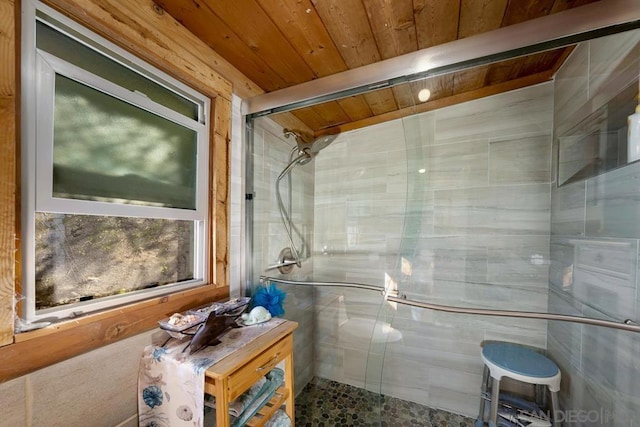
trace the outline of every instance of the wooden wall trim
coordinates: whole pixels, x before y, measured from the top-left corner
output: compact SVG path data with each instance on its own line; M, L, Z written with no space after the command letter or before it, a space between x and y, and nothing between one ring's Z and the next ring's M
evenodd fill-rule
M215 227L212 233L215 255L212 265L213 272L212 282L228 284L228 262L230 226L229 218L230 196L230 153L231 103L219 99L215 99L214 116L212 122L212 142L213 160L212 181L210 190L212 194L210 198L212 205L211 223Z
M15 268L15 216L16 194L16 89L15 21L16 17L14 0L0 0L0 176L0 345L6 345L13 342L13 304Z
M19 163L19 118L17 106L19 102L19 82L15 73L20 66L16 53L20 38L15 29L20 26L20 6L13 0L0 0L0 129L0 271L0 382L5 381L156 327L159 319L180 311L229 296L228 270L229 146L231 123L232 84L208 64L217 64L217 54L149 0L50 0L46 3L101 35L211 98L212 104L210 147L213 157L210 194L211 224L211 284L67 321L36 331L13 335L13 304L14 290L19 281L16 276L19 265L16 253L16 237L20 222L15 207L19 198L16 192L21 185L16 173Z
M33 371L68 359L78 355L158 327L157 320L167 317L176 312L180 312L211 301L220 300L229 296L228 287L218 288L211 286L203 286L196 289L173 294L120 308L111 309L98 314L67 321L43 329L16 335L16 343L0 348L0 383L29 373Z

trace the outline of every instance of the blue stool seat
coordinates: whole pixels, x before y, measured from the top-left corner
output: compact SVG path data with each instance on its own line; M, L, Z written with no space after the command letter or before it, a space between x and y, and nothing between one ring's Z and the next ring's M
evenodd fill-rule
M544 378L553 377L558 374L559 370L555 363L543 355L530 349L516 344L499 342L485 345L482 349L482 357L494 364L498 367L516 374L536 378Z
M527 347L513 343L503 342L493 342L482 345L481 356L485 365L483 376L482 391L484 396L490 381L491 389L489 427L497 426L497 418L500 383L502 377L507 377L530 384L539 385L546 385L551 393L552 403L552 413L555 414L558 409L558 403L557 394L560 388L561 373L556 364L544 355ZM480 413L475 425L480 426L484 424L485 410L484 401L481 400ZM554 415L554 426L557 426Z

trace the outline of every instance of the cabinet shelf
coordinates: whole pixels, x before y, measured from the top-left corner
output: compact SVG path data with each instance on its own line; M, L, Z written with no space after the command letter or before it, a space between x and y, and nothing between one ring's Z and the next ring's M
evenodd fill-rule
M268 373L280 363L284 362L284 384L276 390L274 395L245 425L253 427L262 426L271 418L276 411L284 405L287 414L291 419L292 427L295 423L294 414L293 387L293 331L297 326L296 322L286 321L258 337L213 365L205 373L205 379L204 392L214 396L216 400L216 424L221 427L230 425L229 412L229 403L238 397L260 378Z
M274 395L245 425L249 427L262 427L275 413L284 403L290 394L289 389L283 386L277 389Z

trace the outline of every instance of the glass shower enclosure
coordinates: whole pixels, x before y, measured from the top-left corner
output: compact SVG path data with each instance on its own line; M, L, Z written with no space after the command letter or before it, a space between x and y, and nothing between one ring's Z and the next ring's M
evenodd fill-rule
M296 119L314 114L321 120L324 105L359 95L337 89L335 95L247 115L246 191L247 195L247 289L273 284L287 293L284 316L300 324L294 335L295 393L316 393L314 407L305 407L300 418L313 424L332 421L350 425L429 425L438 421L474 424L483 400L480 393L483 376L482 345L495 341L517 343L543 352L561 368L562 380L557 421L568 423L582 417L578 424L629 425L640 411L639 320L640 164L632 155L628 127L638 101L640 66L640 32L637 20L573 39L459 63L439 71L395 80L383 89L364 91L365 96L396 99L403 114L370 124L365 119L314 134L294 127ZM574 44L572 52L550 78L531 86L526 82L505 91L498 81L500 72L524 54L556 55L554 48ZM515 381L504 381L505 391L533 400L532 390ZM460 88L455 85L462 73L479 76L477 88ZM349 402L329 398L329 387L351 397ZM481 96L464 96L474 90Z

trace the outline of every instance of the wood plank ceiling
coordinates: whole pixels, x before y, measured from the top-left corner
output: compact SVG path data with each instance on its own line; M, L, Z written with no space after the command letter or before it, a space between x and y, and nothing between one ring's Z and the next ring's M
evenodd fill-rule
M266 92L273 91L415 51L583 5L597 0L156 0L157 4L210 46ZM421 111L437 108L549 80L568 53L566 48L546 52L474 68L430 79L431 98L422 105L417 98L416 84L397 86L299 109L292 112L300 126L316 134L347 130Z

